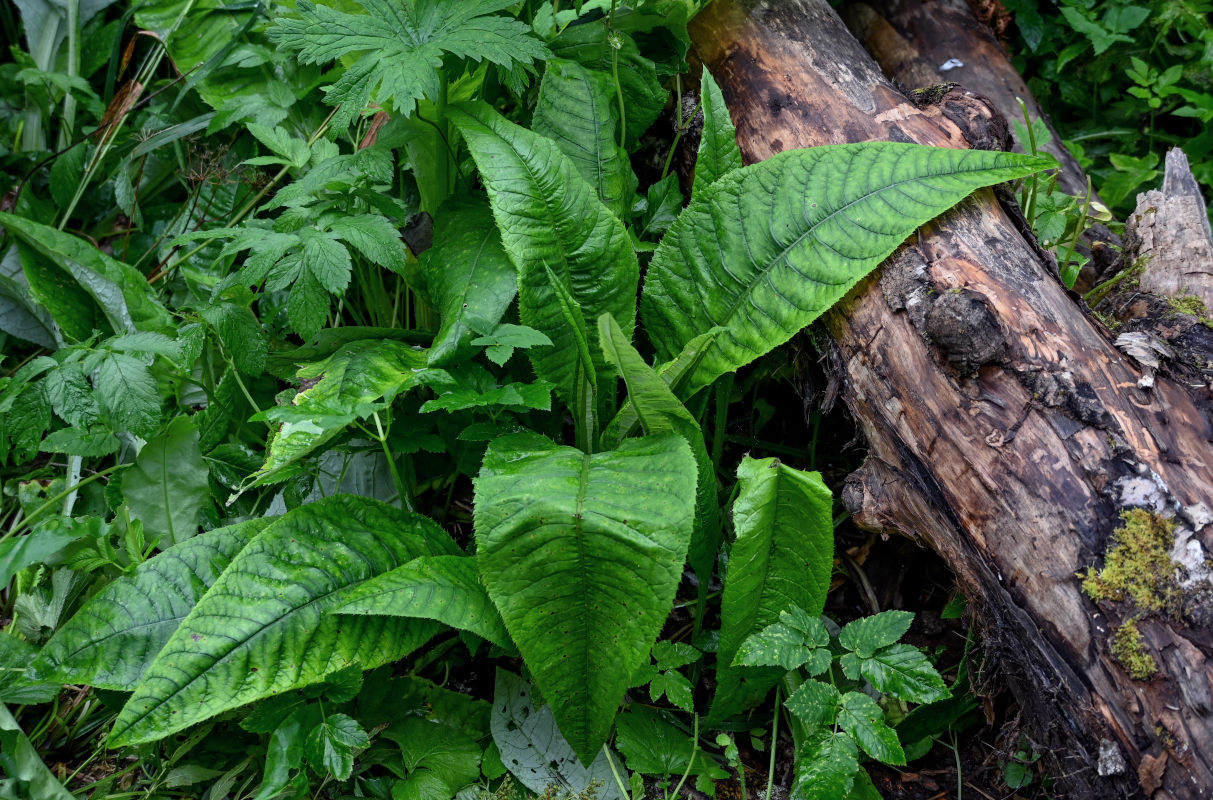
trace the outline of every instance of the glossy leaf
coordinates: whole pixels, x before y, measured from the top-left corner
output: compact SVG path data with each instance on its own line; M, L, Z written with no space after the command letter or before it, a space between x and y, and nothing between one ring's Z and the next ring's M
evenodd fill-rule
M719 324L726 329L705 355L690 387L702 387L779 346L825 311L892 252L919 226L946 210L977 188L1022 177L1055 165L1052 159L1000 152L943 149L891 142L871 142L788 151L721 177L686 209L659 245L648 270L642 303L645 325L661 359L671 359L690 339Z
M434 220L434 245L420 256L420 267L425 277L429 294L441 316L441 324L429 353L429 363L435 367L457 363L473 352L470 343L475 331L492 329L501 319L517 292L516 271L505 250L488 204L482 197L470 196L445 204Z
M333 613L412 617L432 619L453 627L474 633L506 649L513 647L498 613L478 579L476 560L470 557L442 555L421 557L365 583L345 594L341 603L333 608Z
M613 716L634 672L648 657L649 651L670 609L691 534L696 467L687 443L675 434L626 440L617 450L589 455L532 434L498 438L489 448L476 483L475 527L481 576L545 698L550 702L562 732L581 758L588 762L606 738Z
M375 501L349 496L336 496L300 507L272 524L239 553L175 631L114 723L109 742L114 746L154 740L251 701L319 681L332 672L356 663L367 669L404 656L434 634L436 625L425 621L386 617L345 617L328 613L344 592L422 555L459 552L448 536L429 519L399 511Z
M296 375L304 386L289 405L278 406L264 411L264 418L281 423L271 438L265 463L251 481L253 486L277 482L289 476L291 467L301 459L338 435L349 424L387 406L399 394L420 384L426 376L427 353L402 342L388 339L363 339L348 343L324 360L301 367Z
M806 800L835 800L846 797L853 785L855 775L859 768L857 747L854 740L845 732L827 733L823 732L810 737L798 750L794 770L795 780L792 796Z
M585 767L558 728L550 706L535 708L531 685L511 673L497 669L492 711L490 724L493 740L499 750L504 767L528 789L541 794L551 786L576 794L582 792L593 782L600 785L599 800L622 800L613 778L605 752L599 751L589 767Z
M339 780L347 780L352 772L355 753L369 746L369 736L357 721L345 714L328 714L323 721L311 730L303 744L303 755L318 772L322 771Z
M552 140L576 167L581 176L595 189L600 200L620 219L624 219L631 205L631 198L637 182L627 153L619 144L619 124L615 85L609 74L586 68L575 61L564 59L548 59L531 126L532 130Z
M48 226L8 213L0 212L0 224L24 244L52 263L65 273L94 300L115 332L127 332L137 330L171 331L172 325L167 312L156 297L145 276L133 267L108 256L86 241ZM37 291L39 284L31 279L31 287L39 301L55 312L55 299ZM90 331L68 331L76 338L85 339Z
M742 166L741 152L737 144L735 130L721 91L709 71L705 67L702 73L700 95L703 124L695 165L692 192L692 199L699 199L718 178Z
M878 691L900 700L918 703L930 703L949 697L950 693L940 676L921 650L911 645L896 644L879 650L870 657L861 661L859 667L860 672Z
M122 492L133 518L143 521L145 534L149 540L159 539L162 546L180 543L196 534L202 506L210 500L209 473L199 448L199 434L192 418L178 415L159 434L148 441L140 451L133 467L123 473Z
M905 756L895 731L884 722L884 711L872 698L859 692L848 692L842 696L837 717L837 725L850 734L869 756L887 764L900 765L905 764Z
M854 620L843 627L839 635L839 643L847 649L853 651L861 658L869 658L879 649L894 644L908 631L914 616L913 612L893 610Z
M84 684L121 691L131 691L181 622L229 564L232 558L270 523L271 519L256 519L204 533L168 549L138 566L132 574L116 579L88 601L44 646L35 666L38 673L56 677L66 683Z
M519 308L522 323L547 335L557 346L528 351L539 377L555 383L561 396L571 404L575 398L579 357L554 290L546 274L550 269L575 299L590 337L590 352L603 385L612 373L602 360L595 322L602 313L611 313L629 338L635 327L635 299L640 270L631 241L621 222L604 206L570 160L551 140L510 123L485 103L467 103L448 112L465 139L485 183L506 250L518 270Z
M737 539L732 548L721 603L721 631L718 655L720 664L731 665L743 639L777 621L781 612L795 606L808 618L816 618L823 609L833 563L832 495L818 473L802 472L771 458L758 460L746 457L738 468L738 494L733 510ZM718 686L712 717L726 716L761 698L779 676L773 672L748 677L749 688L741 690L742 675L731 668L718 669Z
M480 777L479 765L482 751L474 736L449 725L416 717L408 717L385 731L383 737L398 743L406 770L410 772L427 771L438 777L447 789L447 799Z
M706 775L717 780L729 777L729 773L697 746L688 732L675 727L658 711L639 704L632 704L626 712L620 715L617 724L616 745L625 757L630 770L656 776Z

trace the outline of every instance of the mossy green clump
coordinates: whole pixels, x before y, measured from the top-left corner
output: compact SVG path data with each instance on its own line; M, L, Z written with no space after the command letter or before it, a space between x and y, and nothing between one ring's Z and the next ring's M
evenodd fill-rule
M1112 639L1111 651L1114 658L1127 669L1132 678L1143 681L1151 678L1158 670L1157 663L1151 654L1146 650L1141 632L1137 626L1137 618L1133 618L1122 624L1116 631Z
M1213 327L1213 320L1209 315L1208 310L1202 298L1186 289L1183 293L1168 297L1167 302L1173 312L1197 317L1200 322L1208 327Z
M1145 509L1132 509L1121 513L1123 526L1112 533L1114 544L1107 552L1103 570L1090 569L1082 580L1082 589L1096 602L1129 600L1141 610L1156 613L1175 613L1179 608L1180 594L1176 579L1176 565L1171 557L1175 525L1173 521Z

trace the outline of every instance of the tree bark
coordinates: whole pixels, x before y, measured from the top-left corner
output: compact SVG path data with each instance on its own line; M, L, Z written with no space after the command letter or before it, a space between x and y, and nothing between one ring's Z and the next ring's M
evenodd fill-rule
M1143 370L1113 346L1109 333L1061 285L1051 264L1023 234L1017 211L986 190L924 228L823 320L836 343L846 401L868 445L866 464L849 479L843 498L863 527L909 535L937 550L951 565L984 624L988 652L998 658L1067 797L1207 797L1213 794L1213 689L1208 661L1213 652L1213 583L1204 567L1213 532L1213 453L1207 391L1159 377L1151 388L1139 388ZM716 0L692 24L697 54L722 86L747 163L796 147L880 139L956 147L1006 141L1006 122L970 91L954 90L928 106L915 105L892 86L824 0ZM1174 574L1165 575L1183 601L1151 612L1127 600L1094 602L1083 592L1079 572L1101 564L1125 510L1143 508L1174 524ZM1157 671L1147 680L1134 680L1113 650L1114 634L1124 622L1134 620Z

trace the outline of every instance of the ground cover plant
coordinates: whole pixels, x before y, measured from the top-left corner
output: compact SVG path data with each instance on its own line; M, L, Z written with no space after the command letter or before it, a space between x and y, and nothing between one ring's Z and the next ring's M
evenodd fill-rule
M841 297L919 227L981 187L1028 177L1053 165L1043 157L879 143L791 151L743 168L729 116L710 74L703 73L696 110L672 102L687 76L689 2L505 2L501 0L267 4L163 0L122 10L99 3L21 4L5 32L28 34L4 72L2 253L0 443L5 482L0 650L0 795L22 798L97 797L663 797L743 771L738 741L765 742L773 764L781 729L794 740L794 797L873 797L865 761L905 765L963 712L964 666L947 683L923 650L902 643L911 615L891 610L840 625L822 614L833 568L834 502L821 474L727 446L729 414L764 415L757 388L781 368L772 354ZM672 169L673 145L694 127L700 141L687 188ZM650 131L662 113L674 115L671 136Z

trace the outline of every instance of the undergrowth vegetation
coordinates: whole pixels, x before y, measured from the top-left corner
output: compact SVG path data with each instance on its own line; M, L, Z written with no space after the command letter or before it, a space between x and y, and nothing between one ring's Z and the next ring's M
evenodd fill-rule
M4 24L29 44L0 68L4 238L0 243L0 450L5 488L0 560L0 796L44 800L72 797L343 798L667 797L741 772L738 740L770 752L769 797L780 733L794 742L793 797L874 797L864 761L905 765L967 708L950 690L968 687L963 663L946 682L925 652L902 642L913 615L891 610L840 625L822 614L833 567L834 500L821 474L726 446L729 413L763 417L760 388L783 368L769 355L831 306L921 225L981 187L1026 177L1053 165L1037 156L876 143L792 151L744 168L721 92L705 71L694 111L676 103L669 135L653 125L688 79L690 2L439 0L271 3L159 0L126 8L29 0ZM698 134L693 174L672 171L675 141Z

